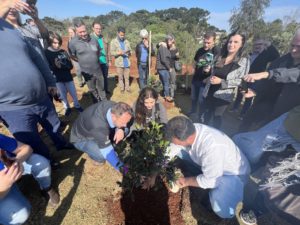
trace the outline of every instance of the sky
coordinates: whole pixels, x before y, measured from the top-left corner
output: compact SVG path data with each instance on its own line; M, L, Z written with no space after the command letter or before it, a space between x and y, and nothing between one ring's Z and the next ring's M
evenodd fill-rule
M73 0L38 0L37 6L39 10L40 18L47 16L60 20L61 19L79 16L96 16L107 13L113 10L123 11L126 15L141 9L145 9L151 12L162 9L184 7L188 8L197 7L210 11L209 23L221 29L229 30L229 25L228 20L230 17L232 9L238 8L240 4L240 0L147 0ZM271 0L270 7L266 8L264 19L267 21L272 21L278 18L282 19L286 16L292 16L296 18L299 23L300 21L300 0Z

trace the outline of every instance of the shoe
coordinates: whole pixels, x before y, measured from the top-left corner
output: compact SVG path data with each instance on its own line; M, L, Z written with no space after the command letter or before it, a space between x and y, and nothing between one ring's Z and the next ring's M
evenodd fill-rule
M129 93L131 93L131 90L125 90Z
M251 210L247 212L243 212L243 210L241 210L239 214L239 217L244 224L249 225L256 225L257 223L257 219L253 211Z
M46 193L48 193L49 199L49 201L48 202L50 206L55 207L59 205L60 201L60 197L59 192L58 194L55 190L51 189Z
M82 107L77 107L79 108L74 108L79 112L83 112L84 111Z
M85 82L82 83L78 86L82 88L83 86L84 88Z
M110 91L106 91L104 92L108 95L111 95L111 92Z
M65 111L64 116L69 116L71 113L71 109L69 108L68 107Z

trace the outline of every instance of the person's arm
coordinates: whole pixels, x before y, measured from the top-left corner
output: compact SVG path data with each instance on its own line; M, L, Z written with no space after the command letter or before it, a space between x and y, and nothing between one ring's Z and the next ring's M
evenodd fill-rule
M25 13L31 17L34 21L38 29L39 33L43 39L48 40L49 40L49 32L48 30L40 19L39 20L38 14L38 10L36 6L29 6L30 10L28 11L24 10Z
M236 73L236 76L232 76L234 77L232 79L228 78L228 75L226 80L222 79L221 82L221 89L225 89L238 87L241 83L242 79L249 71L250 66L250 62L248 58L244 58L242 62L241 63L239 68L231 72Z
M122 51L117 47L115 42L117 41L115 39L111 41L110 48L110 52L113 57L117 58L123 55L123 51Z
M71 59L77 62L78 62L78 59L76 53L76 48L74 42L73 40L72 42L72 38L70 42L69 40L68 47L69 54L71 58Z
M291 69L285 68L280 68L274 69L264 72L259 73L247 74L244 79L248 82L254 82L263 79L272 79L279 83L296 83L300 84L300 68L298 67L296 68L289 68Z
M16 161L22 164L22 163L28 159L33 152L32 148L29 145L19 142L18 143L16 150L12 152L16 155L15 159Z
M166 124L168 122L166 109L165 109L164 105L160 102L159 103L159 109L160 109L159 113L160 123Z
M7 14L11 8L13 8L17 10L19 12L23 12L23 10L30 10L29 5L25 2L21 0L1 0L0 3L0 17L4 19L7 15Z
M112 145L108 145L110 146L100 149L100 150L102 154L105 159L106 160L108 161L110 165L114 167L115 169L119 171L120 169L123 165L123 164L118 157Z
M48 88L49 89L57 88L56 87L56 83L55 79L50 70L49 66L44 60L37 52L34 48L29 42L24 39L27 45L29 52L30 57L41 73L45 81Z
M8 193L13 184L21 177L23 173L23 169L22 165L16 162L9 168L5 168L0 171L0 199L4 198Z

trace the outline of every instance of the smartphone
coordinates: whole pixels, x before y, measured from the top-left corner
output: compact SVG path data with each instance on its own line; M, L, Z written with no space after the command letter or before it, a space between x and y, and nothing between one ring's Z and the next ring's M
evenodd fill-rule
M247 82L244 80L242 80L240 87L240 88L242 92L247 93L248 91L248 82Z
M26 3L31 6L35 6L37 2L37 0L26 0Z

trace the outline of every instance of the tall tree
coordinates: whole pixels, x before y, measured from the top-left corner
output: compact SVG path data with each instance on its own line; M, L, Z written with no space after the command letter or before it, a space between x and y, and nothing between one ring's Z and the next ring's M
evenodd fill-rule
M259 31L259 26L263 20L263 17L266 6L267 8L270 4L270 0L241 0L240 6L241 7L237 9L233 9L233 11L232 15L229 20L231 28L232 31L237 30L237 29L242 32L243 32L248 36L246 37L250 37L252 36Z

